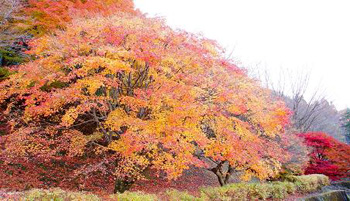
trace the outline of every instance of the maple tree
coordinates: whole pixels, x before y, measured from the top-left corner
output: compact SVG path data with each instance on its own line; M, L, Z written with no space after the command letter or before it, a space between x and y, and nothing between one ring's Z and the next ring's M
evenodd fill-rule
M159 173L164 173L168 179L175 179L191 166L206 167L216 174L221 185L226 184L233 172L240 171L244 180L256 175L260 180L272 177L281 170L283 161L289 157L279 143L289 119L289 111L282 102L272 98L270 91L261 87L258 82L248 77L245 72L223 57L223 50L213 41L200 36L181 31L175 31L165 25L161 19L144 17L136 12L126 12L114 13L114 8L118 8L120 1L46 1L29 1L31 6L25 12L36 14L32 25L55 33L41 35L29 43L31 50L27 53L36 56L34 60L11 69L14 73L0 84L0 101L6 109L5 114L12 130L0 139L2 147L1 155L6 164L28 163L34 168L35 161L61 161L65 164L76 163L78 168L65 176L91 175L95 171L103 172L116 178L116 191L123 191L136 180L144 177L143 173L150 169ZM132 2L126 1L126 5L125 10L132 10ZM77 8L81 9L73 15L71 11ZM225 173L224 166L229 167ZM101 15L93 16L94 12Z
M23 61L27 56L22 52L28 48L27 41L34 37L39 37L47 33L53 32L57 29L64 29L67 23L71 21L73 18L82 17L90 17L98 14L106 16L111 14L115 15L125 13L140 14L134 8L133 0L49 0L0 0L0 67L3 65L15 65Z
M340 142L332 137L324 133L318 132L312 132L308 133L304 133L299 135L304 138L307 145L313 148L312 152L310 154L311 159L308 166L305 171L306 174L312 174L316 173L328 175L332 180L337 180L343 178L349 177L350 169L350 156L349 158L350 150L350 146L344 143Z
M115 15L123 13L132 13L134 14L139 13L134 9L134 5L132 0L28 0L25 9L23 9L23 15L27 17L23 23L26 29L30 31L30 33L36 36L40 36L48 32L53 31L57 29L65 29L68 22L75 18L82 17L91 17L97 14L107 16L112 14Z

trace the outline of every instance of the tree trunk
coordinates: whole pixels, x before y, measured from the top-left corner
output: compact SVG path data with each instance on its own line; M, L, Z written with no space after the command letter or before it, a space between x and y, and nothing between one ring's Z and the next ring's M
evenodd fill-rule
M217 177L220 184L220 186L222 186L226 185L225 180L223 176L224 175L219 174L221 173L214 172Z
M223 165L224 165L226 161L222 161L224 162L220 162L215 168L209 169L217 176L220 186L223 186L227 184L228 178L226 181L226 174L223 173Z
M225 176L225 184L227 184L228 183L230 178L231 178L231 176L235 171L235 169L229 164L228 166L228 170Z
M235 169L229 164L228 163L227 171L224 171L224 166L227 161L222 161L224 162L220 162L215 168L210 169L210 171L211 171L216 175L221 186L228 184L229 180L231 177L231 176L235 171Z

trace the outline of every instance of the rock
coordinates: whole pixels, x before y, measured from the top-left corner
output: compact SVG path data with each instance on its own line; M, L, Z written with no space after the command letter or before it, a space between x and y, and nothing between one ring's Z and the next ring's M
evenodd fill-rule
M350 201L350 193L349 189L348 191L341 190L337 190L335 191L331 191L323 193L322 193L312 196L300 199L298 200L303 201Z

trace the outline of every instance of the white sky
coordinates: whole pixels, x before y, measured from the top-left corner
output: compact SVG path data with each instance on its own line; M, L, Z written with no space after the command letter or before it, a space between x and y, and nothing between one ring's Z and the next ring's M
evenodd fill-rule
M201 33L208 38L216 40L232 54L233 58L239 62L242 66L266 69L276 77L281 67L296 72L311 72L311 89L321 84L328 99L334 103L339 110L350 106L350 0L344 0L214 0L135 0L136 7L150 16L160 16L165 18L170 26L174 28L180 28L193 33Z

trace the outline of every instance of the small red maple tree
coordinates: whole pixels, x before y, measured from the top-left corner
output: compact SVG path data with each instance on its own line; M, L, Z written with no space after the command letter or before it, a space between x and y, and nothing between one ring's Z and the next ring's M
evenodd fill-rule
M311 159L307 168L305 172L307 174L313 174L317 173L320 174L324 174L328 176L333 180L337 180L343 178L350 177L350 146L344 143L340 142L332 137L324 133L320 132L311 132L309 133L304 133L299 135L304 138L307 145L313 148L312 152L310 154Z

